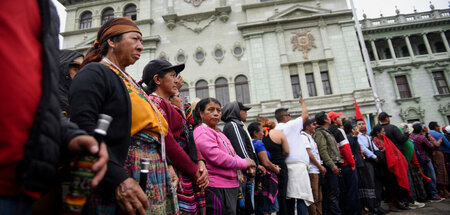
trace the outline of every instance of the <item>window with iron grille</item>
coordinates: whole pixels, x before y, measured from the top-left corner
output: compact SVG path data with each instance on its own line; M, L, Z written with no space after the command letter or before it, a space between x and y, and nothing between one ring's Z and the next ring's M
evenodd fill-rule
M137 18L137 10L135 5L134 4L130 4L125 7L123 15L124 17L128 17L132 19L132 20L136 20Z
M300 86L299 79L298 75L293 75L289 78L291 78L291 82L293 94L294 99L295 98L299 98L301 95L301 90Z
M443 71L435 71L437 72L433 72L433 77L435 81L437 89L438 89L439 94L449 94L450 92L446 79L444 75Z
M244 104L249 104L250 102L249 91L248 82L246 77L242 75L239 76L237 76L235 80L236 99L236 100Z
M328 73L327 71L325 72L321 72L321 76L324 92L325 95L331 95L332 93L332 91L329 79Z
M408 82L406 75L402 75L400 76L396 76L395 78L398 90L401 99L402 98L408 98L412 97Z
M196 83L196 97L201 98L199 99L207 98L209 97L209 93L208 84L205 80L201 80Z
M114 10L112 8L108 8L104 10L102 14L102 18L101 25L102 25L108 21L114 18Z
M218 78L215 83L215 87L216 99L219 100L222 105L228 104L230 100L229 97L228 81L224 78Z
M180 89L180 97L181 99L190 98L189 93L189 85L185 82L181 88Z
M310 97L317 96L316 88L313 75L312 73L310 74L306 74L305 76L307 84L308 90L309 95Z
M82 29L86 29L91 28L92 20L92 13L88 11L86 12L85 12L81 15L80 20L80 24L79 28Z

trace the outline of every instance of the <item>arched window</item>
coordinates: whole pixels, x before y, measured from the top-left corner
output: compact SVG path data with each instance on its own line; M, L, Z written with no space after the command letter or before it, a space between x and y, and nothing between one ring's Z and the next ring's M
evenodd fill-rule
M189 86L185 81L183 85L180 89L180 98L183 99L187 97L188 99L189 97Z
M108 8L104 10L102 14L101 25L102 25L108 21L114 18L114 10L112 8Z
M132 20L136 20L137 18L137 13L136 6L134 4L130 4L125 7L123 15L124 17L128 17L132 19Z
M236 95L236 99L238 102L242 102L244 104L249 104L250 102L249 91L248 82L246 77L242 75L240 75L236 77L235 81Z
M208 84L205 80L201 80L196 83L196 97L201 98L199 99L207 98L209 97L209 93Z
M220 101L222 105L229 103L229 94L228 83L226 79L224 78L218 78L215 83L215 85L216 99Z
M88 11L84 12L80 17L80 24L79 28L82 29L84 29L91 28L92 20L92 13Z

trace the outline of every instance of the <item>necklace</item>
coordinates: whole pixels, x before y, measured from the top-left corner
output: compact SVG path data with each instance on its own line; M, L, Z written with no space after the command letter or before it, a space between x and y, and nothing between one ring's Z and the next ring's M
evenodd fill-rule
M161 148L162 160L165 161L166 159L165 139L165 136L162 128L162 124L158 113L159 113L157 109L153 103L150 98L143 90L135 81L135 80L130 77L125 71L123 71L116 65L110 60L106 57L103 57L102 60L104 61L115 69L119 71L126 80L132 84L134 88L140 92L146 99L147 101L155 112L159 125L160 130Z

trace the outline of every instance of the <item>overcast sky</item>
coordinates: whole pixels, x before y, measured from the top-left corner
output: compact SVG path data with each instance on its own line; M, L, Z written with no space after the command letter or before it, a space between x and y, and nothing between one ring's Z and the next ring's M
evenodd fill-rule
M430 5L429 0L353 0L357 13L359 19L363 19L362 18L363 13L366 13L368 18L375 18L380 17L380 12L385 16L390 16L395 15L395 5L400 11L400 13L411 13L414 11L414 7L419 12L426 11L430 10ZM66 15L65 8L56 0L52 0L55 4L58 10L61 22L61 32L63 32L65 28L65 21ZM449 1L445 0L433 0L432 3L436 9L446 9L450 5ZM350 3L348 3L349 9L350 7ZM349 2L349 0L346 1Z

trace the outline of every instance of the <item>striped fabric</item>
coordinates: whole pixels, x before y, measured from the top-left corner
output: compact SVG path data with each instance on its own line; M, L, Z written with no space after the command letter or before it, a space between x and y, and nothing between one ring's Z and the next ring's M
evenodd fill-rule
M125 164L125 169L128 174L139 182L140 176L140 158L145 157L150 159L150 166L148 175L146 192L150 205L149 211L147 209L147 214L157 215L174 214L178 214L179 212L175 189L173 187L166 163L162 161L160 154L160 144L154 137L142 132L138 133L132 137L132 143L129 147L128 154Z

